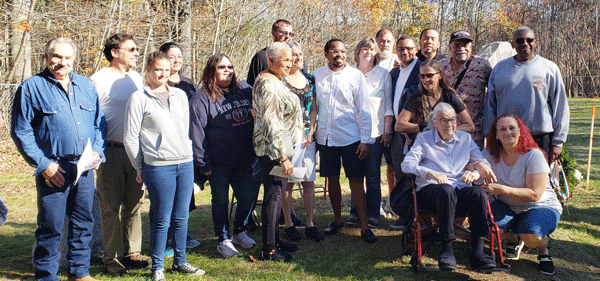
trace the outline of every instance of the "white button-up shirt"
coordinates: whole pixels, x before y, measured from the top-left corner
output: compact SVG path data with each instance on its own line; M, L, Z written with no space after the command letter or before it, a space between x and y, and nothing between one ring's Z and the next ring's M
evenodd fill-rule
M398 107L407 81L417 61L416 57L409 66L405 68L400 65L399 68L400 73L398 79L396 83L396 88L394 89L395 93L393 103L393 112L396 119L402 110L403 109Z
M470 134L462 131L456 131L448 141L444 141L439 135L436 129L419 133L415 142L401 164L402 171L416 175L417 192L423 187L432 184L437 184L437 181L428 177L427 174L431 169L446 176L450 185L456 188L460 189L468 185L460 180L464 173L466 165L478 161L490 166L489 162L484 158L478 147L472 139Z
M365 143L371 144L375 141L371 136L372 123L369 106L367 85L365 77L360 71L353 67L345 66L341 71L334 72L327 65L317 69L312 73L315 78L316 99L318 110L318 123L316 134L318 144L330 146L346 146L358 141Z
M372 126L371 137L376 138L380 136L384 133L384 120L385 116L393 116L392 103L391 76L389 72L380 66L375 66L372 70L368 71L365 75L367 85L369 105L370 109ZM356 68L358 66L354 65L352 66Z

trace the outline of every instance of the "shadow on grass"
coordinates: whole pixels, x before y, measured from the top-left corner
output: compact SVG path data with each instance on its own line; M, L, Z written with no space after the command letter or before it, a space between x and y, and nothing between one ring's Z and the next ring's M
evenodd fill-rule
M23 280L33 280L33 274L34 270L32 262L32 247L35 241L35 238L33 232L28 233L27 229L31 229L35 230L37 224L29 223L16 223L8 221L2 228L12 228L23 234L20 234L12 236L0 236L0 280L10 279Z

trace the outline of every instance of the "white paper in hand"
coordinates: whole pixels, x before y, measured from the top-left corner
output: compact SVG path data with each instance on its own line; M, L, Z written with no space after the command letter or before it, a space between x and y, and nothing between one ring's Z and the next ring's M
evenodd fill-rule
M295 178L302 179L304 176L306 172L306 168L300 167L294 167L293 171L291 174L287 175L283 174L283 168L280 166L274 166L272 170L271 170L269 174L271 175L280 177L285 178Z
M77 184L78 181L82 173L85 171L96 168L100 165L102 159L99 159L93 163L89 163L93 157L93 153L94 153L91 146L90 139L88 139L87 143L83 152L77 164L77 176L74 185Z

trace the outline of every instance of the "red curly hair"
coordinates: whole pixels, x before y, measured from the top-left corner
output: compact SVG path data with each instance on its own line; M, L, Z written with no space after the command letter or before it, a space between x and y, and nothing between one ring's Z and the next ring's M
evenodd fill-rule
M522 154L526 153L534 149L538 149L546 156L545 152L540 148L534 140L529 130L522 122L517 116L509 114L502 114L494 119L486 137L487 143L486 148L495 161L498 162L500 161L500 156L503 149L502 143L497 138L497 125L498 121L502 118L509 117L514 118L517 122L519 129L520 135L517 146L517 150Z

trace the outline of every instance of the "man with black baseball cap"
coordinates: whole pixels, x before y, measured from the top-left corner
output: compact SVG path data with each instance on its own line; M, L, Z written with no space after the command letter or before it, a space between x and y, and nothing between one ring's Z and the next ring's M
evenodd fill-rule
M453 86L461 100L466 106L475 126L475 131L472 137L481 150L484 146L484 137L482 129L484 102L486 89L492 68L489 62L484 58L478 56L472 55L473 38L469 32L462 30L452 32L449 44L450 56L439 61L441 67L448 79L448 82Z

